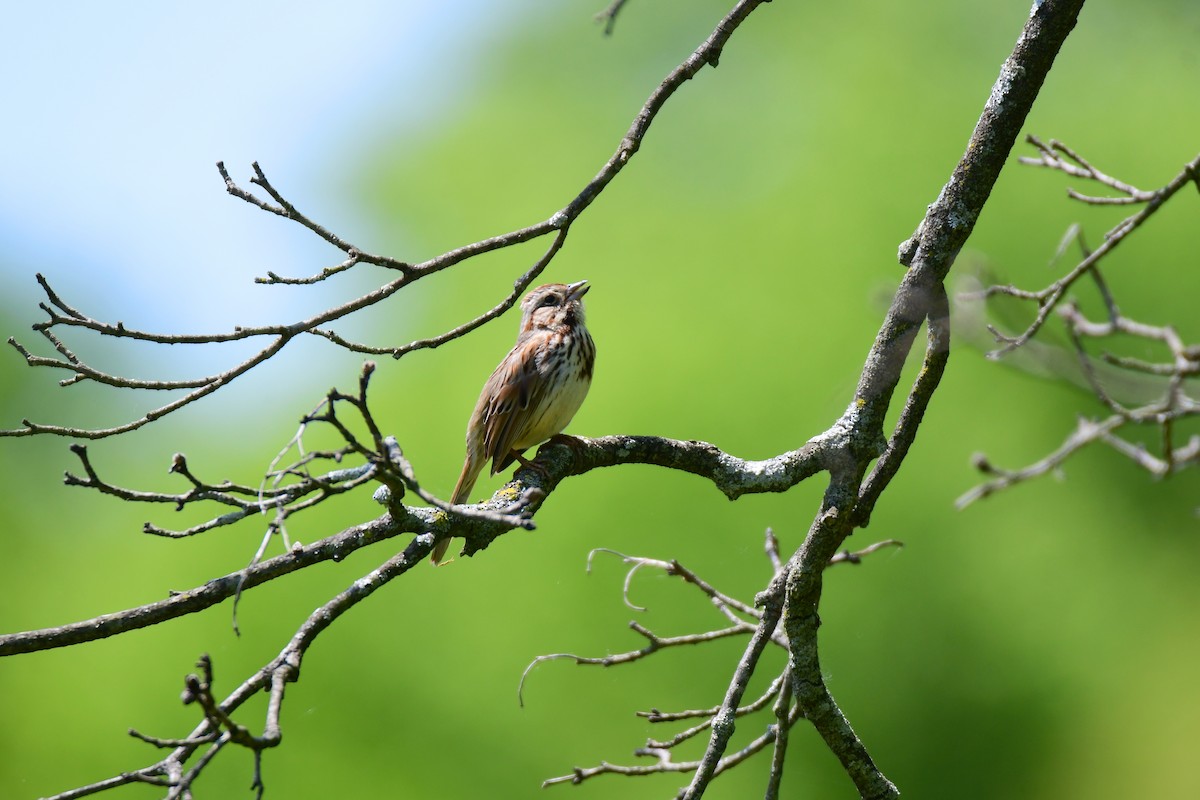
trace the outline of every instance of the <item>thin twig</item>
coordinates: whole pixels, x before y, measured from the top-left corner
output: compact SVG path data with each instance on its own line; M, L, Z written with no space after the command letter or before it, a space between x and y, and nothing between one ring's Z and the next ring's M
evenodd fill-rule
M218 374L186 382L140 381L104 373L78 361L41 360L14 340L10 340L30 365L74 370L76 375L126 388L145 389L192 388L191 393L156 408L127 423L105 428L89 428L38 423L24 418L19 428L0 430L0 436L56 435L96 440L136 430L191 403L196 402L273 357L299 334L318 335L357 352L391 353L395 359L415 350L435 347L474 330L507 310L559 251L572 222L582 214L633 157L665 102L706 65L716 65L726 42L743 21L763 0L741 0L706 40L651 93L616 150L593 179L567 205L542 222L465 245L417 265L365 252L299 212L270 182L259 165L254 162L251 182L265 190L274 202L268 202L237 184L220 161L216 166L229 194L265 211L296 222L348 256L345 261L310 279L286 280L270 273L265 283L314 283L363 262L401 272L399 277L373 291L304 320L286 325L239 327L225 334L157 334L91 319L62 300L41 275L37 276L51 304L42 306L50 318L34 327L43 333L56 326L80 327L102 335L162 344L214 344L268 336L272 342L241 363ZM551 233L557 234L549 248L517 282L514 292L489 311L441 335L388 350L349 342L326 327L331 323L384 300L419 279L454 266L470 258L529 241Z
M777 721L775 725L776 734L767 786L764 800L777 800L783 776L787 746L792 719L791 703L793 699L791 677L791 667L790 662L782 676L782 686L777 696L773 711Z
M697 760L679 762L671 761L671 751L647 747L635 750L634 755L658 758L657 763L650 765L629 766L617 765L604 762L595 767L587 768L576 767L570 774L544 780L542 788L564 783L579 784L588 779L607 774L630 776L641 776L666 773L691 772L703 767L703 761ZM721 758L712 771L714 777L740 764L773 743L779 729L773 725L768 727L767 731L738 750ZM786 729L792 727L802 716L797 708L793 708L787 719ZM686 794L682 791L677 797L684 798Z
M123 774L57 795L60 800L77 797L157 776L177 776L169 782L172 792L167 796L188 797L192 785L219 748L232 742L255 752L255 774L252 788L262 793L261 751L277 745L281 739L280 714L286 684L298 680L302 661L309 648L320 634L347 612L383 586L423 561L431 549L431 541L416 539L401 552L358 580L312 613L298 629L281 653L218 702L211 692L212 680L211 661L205 656L200 661L202 675L187 677L184 703L195 702L203 708L204 718L189 734L176 740L181 743L165 758L145 768ZM266 689L270 694L262 736L256 736L229 716L248 700ZM200 746L211 741L213 746L184 773L183 767ZM133 733L136 738L156 744L151 737ZM223 731L215 741L211 738L214 731Z
M1163 187L1147 195L1144 207L1137 213L1123 220L1107 232L1101 245L1088 253L1079 263L1064 276L1040 291L1032 292L1009 285L996 285L988 287L979 295L984 298L996 295L1005 295L1038 302L1038 309L1034 319L1023 331L1015 335L1004 334L995 329L991 329L996 339L1002 346L988 355L995 358L1001 357L1028 342L1043 326L1068 289L1155 213L1166 202L1200 173L1200 156L1197 156Z
M626 4L627 0L613 0L607 7L595 15L596 21L604 24L604 35L610 36L614 29L617 16Z
M1095 181L1125 195L1124 197L1091 197L1068 189L1069 196L1087 203L1099 205L1110 204L1132 204L1150 202L1155 198L1156 193L1152 191L1142 191L1100 171L1072 149L1058 140L1051 139L1048 145L1033 134L1026 136L1026 141L1041 152L1040 158L1024 157L1019 158L1020 163L1035 166L1040 166L1060 171L1066 174Z
M1069 457L1083 447L1126 424L1128 420L1120 414L1115 414L1100 422L1080 418L1075 430L1058 449L1025 468L1013 471L1000 470L981 457L976 457L975 466L983 473L997 476L994 479L974 488L960 496L955 502L957 508L962 509L974 502L1014 485L1045 474L1056 469Z
M538 656L525 668L518 685L518 699L520 707L524 706L523 691L526 680L535 667L548 661L565 659L572 660L575 664L608 667L621 665L638 661L663 649L674 647L703 644L734 636L749 634L756 628L747 622L716 630L670 637L660 637L635 621L628 624L630 628L648 640L646 645L640 649L601 657L586 657L568 653L557 653Z
M889 539L878 542L856 551L843 550L832 557L828 562L831 566L839 563L860 564L864 557L887 547L904 547L903 542L893 539Z

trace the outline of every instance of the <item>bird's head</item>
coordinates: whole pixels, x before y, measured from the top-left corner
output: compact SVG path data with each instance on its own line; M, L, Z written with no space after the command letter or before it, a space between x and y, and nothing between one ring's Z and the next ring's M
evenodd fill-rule
M563 326L584 325L585 313L582 298L589 288L587 281L583 280L570 284L546 284L538 287L529 292L521 303L522 315L521 331L554 329Z

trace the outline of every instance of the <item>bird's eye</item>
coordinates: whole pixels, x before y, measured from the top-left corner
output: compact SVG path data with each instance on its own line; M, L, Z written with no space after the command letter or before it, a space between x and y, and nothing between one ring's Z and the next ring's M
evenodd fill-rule
M558 305L560 301L559 297L555 294L549 294L542 299L538 305L538 307L548 307Z

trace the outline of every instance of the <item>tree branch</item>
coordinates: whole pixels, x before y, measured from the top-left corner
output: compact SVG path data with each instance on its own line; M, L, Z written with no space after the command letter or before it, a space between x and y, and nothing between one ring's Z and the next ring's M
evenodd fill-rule
M379 589L423 560L431 550L430 542L418 538L375 570L359 579L309 616L278 656L245 681L219 703L211 696L211 662L204 656L200 664L210 664L204 679L189 675L184 703L196 701L203 707L205 718L183 740L160 740L175 749L165 758L147 767L57 795L49 800L65 800L148 779L165 778L161 783L172 788L167 798L190 797L191 785L217 750L229 743L239 744L256 752L254 787L262 797L263 784L259 757L263 749L277 745L281 739L280 716L285 684L298 680L304 655L318 636L345 613ZM254 695L263 690L270 691L264 734L257 738L228 717ZM211 742L213 747L186 773L183 767L200 746ZM223 728L225 732L214 739L213 734ZM144 735L131 732L136 738L147 739Z
M1020 471L995 468L984 455L975 456L975 467L991 479L959 497L955 504L961 508L1001 490L1052 471L1089 443L1102 441L1157 477L1166 477L1199 463L1200 436L1177 444L1175 430L1179 421L1200 415L1200 405L1188 380L1200 373L1200 346L1187 344L1173 326L1141 323L1122 313L1102 273L1100 260L1191 180L1200 188L1200 155L1164 187L1146 193L1095 168L1066 145L1052 140L1050 146L1033 137L1029 139L1043 153L1040 159L1021 159L1025 163L1056 169L1073 176L1088 178L1125 194L1130 203L1145 203L1144 208L1110 230L1100 248L1088 248L1079 225L1071 225L1055 255L1056 261L1073 241L1079 245L1083 257L1066 275L1040 291L1027 291L1011 285L994 285L966 296L978 300L1000 295L1038 304L1035 319L1017 337L999 333L994 326L987 326L999 341L1007 343L998 354L1029 344L1054 311L1065 323L1084 385L1113 415L1102 421L1078 420L1077 428L1058 449ZM1109 370L1138 374L1125 382L1141 399L1154 398L1135 407L1121 401L1101 374L1097 361L1089 352L1084 340L1106 339L1117 335L1137 339L1168 350L1168 358L1159 364L1101 353L1100 358ZM1086 275L1092 278L1108 318L1102 321L1090 320L1073 300L1066 300L1066 291ZM1161 444L1161 457L1116 435L1123 427L1157 425ZM1072 197L1094 205L1110 204L1111 198L1094 198L1072 192Z
M393 502L390 493L379 493L378 499L389 506L389 513L305 546L295 546L288 552L151 604L60 627L0 635L0 656L67 646L127 632L209 608L236 594L239 586L244 591L324 560L340 561L357 550L404 533L415 533L431 551L433 542L451 533L466 538L465 555L473 555L513 528L515 519L524 520L523 527L533 529L531 518L563 479L598 468L623 464L653 464L701 475L729 496L731 486L739 489L733 496L749 492L784 492L807 475L809 458L800 463L794 450L764 461L743 461L707 443L648 436L610 436L593 439L578 439L578 446L550 441L539 450L531 466L518 469L513 480L481 504L452 507L453 517L440 508L409 507ZM659 562L692 582L700 580L675 563Z
M1129 203L1146 203L1141 210L1123 220L1106 233L1100 246L1088 252L1080 262L1064 276L1040 291L1033 292L1010 285L992 285L976 295L985 299L995 295L1006 295L1037 302L1038 310L1035 319L1018 335L1007 335L992 327L988 328L1002 346L988 355L994 358L1002 357L1028 342L1043 326L1070 288L1082 277L1087 274L1108 254L1152 216L1183 187L1194 181L1200 187L1200 154L1162 188L1152 192L1141 192L1094 170L1089 164L1087 175L1106 184L1132 192ZM1056 168L1072 175L1079 175L1080 171L1044 155L1041 160L1023 158L1021 163L1031 163ZM1072 195L1092 204L1104 204L1103 200ZM1046 146L1031 135L1027 140L1044 150ZM1060 149L1066 146L1054 142Z
M817 638L823 572L857 522L867 521L876 495L875 481L886 482L898 467L941 373L919 376L892 444L884 445L882 423L919 325L927 318L943 319L944 281L983 208L1059 50L1075 24L1083 0L1051 0L1035 4L1014 49L1003 66L960 162L912 237L900 246L899 259L909 268L895 296L862 371L854 402L839 421L818 439L834 448L824 459L831 476L821 508L802 546L791 558L763 598L782 605L784 627L789 641L798 706L842 763L863 798L892 798L899 793L878 768L827 690L821 674ZM936 367L948 349L948 329L931 320L931 345L926 351ZM890 450L896 455L878 467L864 497L862 480L870 460ZM862 514L855 509L861 497L869 503ZM719 734L714 726L713 743Z
M122 322L108 323L91 318L63 301L40 274L38 278L51 304L42 306L50 318L33 326L57 348L63 347L50 331L55 327L82 328L97 334L161 344L213 344L265 337L273 340L248 359L216 375L185 381L141 381L96 369L73 355L62 360L39 357L13 339L9 340L30 366L54 367L74 373L64 384L90 379L120 388L163 390L189 388L193 391L124 424L102 429L37 423L25 418L18 429L0 429L0 436L56 435L96 440L136 430L207 396L278 354L288 343L301 334L314 334L352 351L391 355L397 359L415 350L434 347L464 335L507 311L548 265L560 249L571 224L583 213L637 152L657 114L672 95L706 65L716 66L728 38L763 0L742 0L720 21L713 33L650 94L614 153L597 174L568 204L545 220L514 231L467 244L417 265L365 252L304 215L274 187L256 162L251 182L264 189L274 202L268 202L237 185L221 162L217 166L228 193L268 212L296 222L347 255L347 259L316 276L303 279L286 279L270 273L258 282L314 284L363 262L400 272L400 276L367 294L296 323L238 328L223 334L160 334L126 328ZM554 233L556 238L541 258L515 281L513 293L494 308L445 333L401 347L378 347L350 342L325 326L384 300L414 282L480 255L520 244Z
M900 259L908 267L866 360L851 405L828 429L800 447L759 462L736 458L705 442L682 442L651 436L609 436L568 445L552 441L502 490L478 506L449 506L423 490L397 442L383 436L367 409L365 368L358 396L332 392L307 422L328 422L346 440L344 451L366 458L371 477L387 487L375 495L389 510L380 518L251 566L160 602L60 628L0 636L0 655L44 649L98 639L200 610L282 575L408 531L418 534L406 548L311 614L282 652L218 703L211 694L211 670L187 683L205 718L181 739L140 738L174 748L168 757L147 767L60 796L79 796L135 781L170 785L172 797L188 796L192 782L219 751L233 743L256 753L255 788L262 790L260 751L279 742L284 685L298 679L300 662L315 638L342 614L427 556L435 542L453 533L464 538L470 556L516 526L533 528L532 517L562 479L600 467L631 463L653 464L702 476L732 500L746 493L784 491L820 471L829 471L829 484L802 546L784 562L769 531L766 552L776 570L773 579L751 606L726 596L673 562L637 559L629 572L648 566L660 567L696 585L730 621L730 626L705 633L663 638L634 623L633 628L649 642L643 649L596 660L561 653L541 658L571 658L580 663L625 663L669 646L698 644L743 633L750 635L722 701L702 724L637 752L660 760L650 767L598 767L546 782L575 781L600 773L693 772L682 798L699 800L717 774L775 743L767 796L778 793L787 728L803 717L812 723L865 798L894 798L899 792L878 767L827 689L821 673L817 636L824 571L830 564L853 560L874 548L838 556L848 535L869 521L876 504L911 446L946 364L950 344L944 281L976 222L1057 53L1074 25L1083 0L1044 0L1035 6L988 99L964 155L913 236L901 246ZM401 355L464 335L507 310L559 252L570 226L634 156L664 103L707 64L715 66L730 36L764 0L742 0L647 99L611 158L573 200L545 221L466 245L418 265L366 253L302 214L272 186L256 163L252 180L271 200L238 187L218 164L228 192L270 213L295 221L346 256L340 263L308 278L284 278L269 272L263 283L316 284L365 262L400 274L374 291L294 324L239 328L227 333L189 336L143 332L90 318L62 300L42 277L48 320L34 326L62 358L46 359L12 342L30 366L47 366L71 372L66 384L88 379L134 389L191 389L189 393L129 423L101 430L29 423L0 435L54 434L97 439L133 430L205 396L269 359L300 334L318 335L353 351ZM544 254L515 281L513 293L489 311L439 336L390 349L349 342L327 325L384 300L415 281L476 256L552 234L556 235ZM88 366L51 329L60 327L162 344L219 343L257 337L270 340L258 353L227 371L190 382L133 381ZM737 752L728 753L739 713L768 704L742 698L768 644L787 647L789 667L773 684L775 725ZM889 440L883 426L904 366L922 324L929 325L925 362ZM264 688L272 692L262 736L255 736L230 717L247 699ZM182 474L194 484L187 496L241 505L233 490L193 480L184 465ZM704 755L697 761L675 762L670 748L708 730ZM336 404L346 402L360 412L371 439L358 438L336 415ZM96 477L82 450L87 477L80 485L116 490ZM432 504L431 508L408 508L401 503L408 491Z

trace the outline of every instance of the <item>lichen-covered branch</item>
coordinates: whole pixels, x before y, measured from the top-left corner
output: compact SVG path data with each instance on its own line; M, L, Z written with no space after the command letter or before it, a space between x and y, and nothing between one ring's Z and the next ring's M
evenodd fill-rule
M819 607L823 572L854 526L867 520L876 494L870 483L864 496L864 476L871 461L892 449L896 462L877 467L877 481L885 482L899 464L936 386L949 339L944 323L944 281L971 232L1016 141L1021 128L1060 49L1076 22L1083 0L1051 0L1035 4L1016 45L1003 66L960 162L912 237L900 246L899 258L909 268L893 300L864 366L852 405L838 422L815 441L822 443L831 480L807 538L763 596L767 610L780 605L790 646L792 675L798 706L841 762L863 798L892 798L899 792L876 765L823 683L818 652ZM918 376L892 445L883 437L882 424L919 326L927 320L932 328L926 362L933 360L934 374ZM861 498L869 501L861 515L856 508Z
M307 545L294 545L285 553L147 605L56 628L19 633L0 634L0 656L67 646L123 633L209 608L235 595L239 587L248 590L308 566L328 560L340 561L359 549L405 533L414 533L428 553L435 541L453 533L466 539L464 555L477 553L515 527L534 529L533 516L563 479L604 466L624 464L659 464L705 477L724 492L732 482L748 491L785 491L803 479L804 471L788 465L766 470L791 475L762 481L763 464L795 465L795 455L792 451L764 461L743 461L707 443L648 436L611 436L577 440L574 445L554 441L541 447L530 468L518 469L513 480L484 502L468 506L454 506L450 513L438 507L405 506L392 491L378 490L376 499L388 507L387 514ZM107 493L119 493L126 499L157 503L166 498L176 502L182 495L145 495L111 486ZM675 562L657 562L707 592L712 589ZM728 605L744 612L746 607L729 598ZM196 501L212 499L202 493L195 496Z

